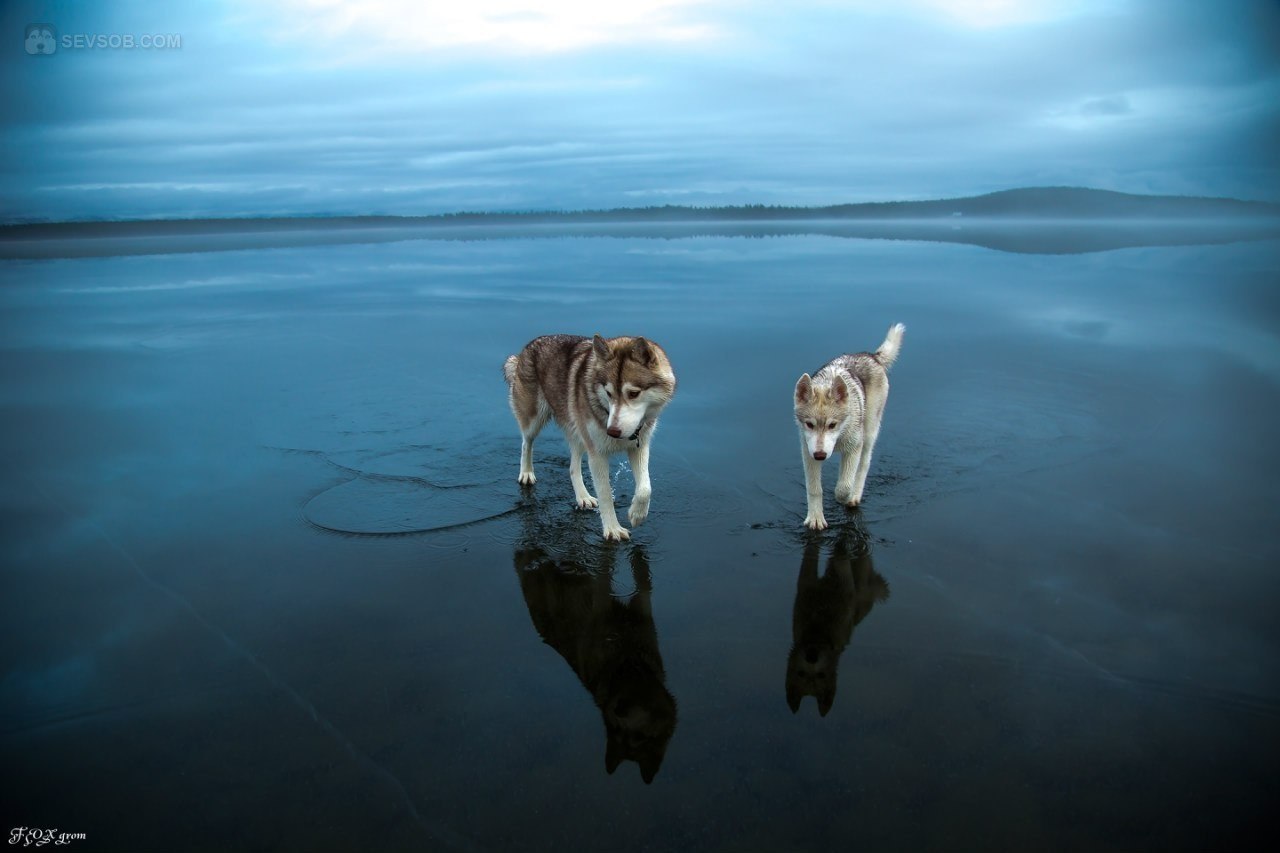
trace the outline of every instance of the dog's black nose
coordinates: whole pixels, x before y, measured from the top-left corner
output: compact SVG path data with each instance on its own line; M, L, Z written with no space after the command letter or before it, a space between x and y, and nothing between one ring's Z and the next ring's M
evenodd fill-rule
M816 450L813 455L816 460L821 461L827 459L827 453L822 450Z
M620 438L622 434L621 429L616 427L609 427L607 430L607 434L611 437L616 438Z

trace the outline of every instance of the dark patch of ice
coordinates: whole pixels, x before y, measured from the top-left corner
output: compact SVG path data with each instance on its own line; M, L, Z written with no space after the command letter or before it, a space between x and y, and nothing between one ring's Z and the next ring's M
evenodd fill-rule
M362 476L317 494L303 509L304 518L316 526L342 533L379 535L419 533L468 524L500 516L512 510L515 486L500 489L494 484L441 488L414 477Z
M322 454L328 462L357 476L316 495L302 509L305 519L318 527L347 534L387 535L427 532L469 524L503 515L513 509L518 489L513 476L509 484L497 480L491 471L480 471L465 458L432 445L413 445L390 448L347 450Z

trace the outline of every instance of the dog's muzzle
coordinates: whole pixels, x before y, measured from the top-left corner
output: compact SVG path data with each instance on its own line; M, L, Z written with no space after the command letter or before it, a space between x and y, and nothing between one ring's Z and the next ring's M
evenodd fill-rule
M643 420L633 433L625 439L626 441L639 443L640 436L642 431L647 424ZM622 438L622 434L619 428L609 428L605 431L611 438L618 439Z

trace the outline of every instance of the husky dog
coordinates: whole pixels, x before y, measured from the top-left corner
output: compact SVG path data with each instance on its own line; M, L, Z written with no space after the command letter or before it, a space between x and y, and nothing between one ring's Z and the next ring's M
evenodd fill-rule
M797 712L803 696L814 695L820 716L826 716L834 702L840 656L849 643L853 631L877 603L886 601L890 593L889 584L873 567L869 545L864 536L855 536L846 531L837 537L824 574L819 578L820 543L815 536L806 544L798 579L793 615L793 645L789 656L786 677L786 698L793 713Z
M887 373L899 355L905 326L899 322L890 328L884 341L876 352L841 355L824 366L813 376L802 374L795 387L795 414L801 440L807 492L807 513L804 523L811 530L822 530L828 526L824 516L820 464L837 449L843 454L834 497L851 508L857 507L861 500L889 389Z
M668 690L651 607L651 573L643 550L637 547L630 555L631 571L636 590L627 601L611 594L614 549L607 549L604 570L591 571L571 560L556 559L542 548L527 542L515 551L514 561L530 616L540 637L564 658L592 697L602 716L606 734L605 769L611 775L624 760L635 761L646 784L653 782L677 724L677 702Z
M533 339L519 354L507 357L503 372L510 387L510 403L523 437L518 482L525 486L536 483L532 460L533 441L551 416L565 433L570 453L569 473L578 509L599 508L605 540L629 540L629 532L618 523L609 478L609 455L626 449L635 478L635 492L627 516L634 527L646 519L652 494L648 468L650 442L659 414L675 393L676 379L663 348L643 337L589 338L567 335L550 335ZM585 452L598 499L587 491L581 474L581 456Z

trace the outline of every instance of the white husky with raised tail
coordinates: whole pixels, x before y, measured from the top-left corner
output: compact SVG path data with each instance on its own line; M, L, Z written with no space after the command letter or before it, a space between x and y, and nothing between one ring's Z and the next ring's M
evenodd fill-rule
M905 326L899 322L890 328L884 341L876 351L842 355L832 360L813 375L803 374L794 387L795 416L799 430L807 491L807 514L803 523L813 531L828 528L824 514L821 475L822 463L837 449L842 455L835 493L836 499L850 508L856 508L861 501L889 390L888 371L899 355Z

